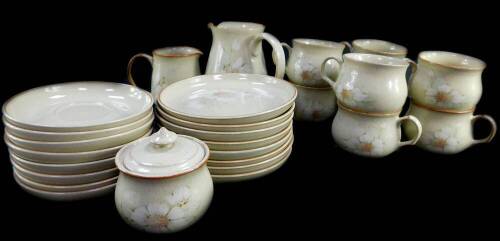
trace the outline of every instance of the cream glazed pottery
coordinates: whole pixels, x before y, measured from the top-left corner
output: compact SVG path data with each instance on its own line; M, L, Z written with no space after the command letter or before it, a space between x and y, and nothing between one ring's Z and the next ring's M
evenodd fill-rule
M115 192L115 199L117 210L126 223L140 230L156 233L169 233L179 231L188 227L196 222L205 212L209 206L213 195L213 183L206 164L209 154L209 149L204 143L197 139L188 136L178 135L162 127L158 132L151 136L127 145L119 151L116 157L116 164L121 172L118 179Z
M278 40L270 34L264 32L265 26L256 23L242 22L223 22L217 25L210 23L208 25L212 32L213 40L206 69L206 74L223 73L249 73L267 75L267 73L262 46L262 40L266 41L273 47L273 60L276 66L275 77L279 79L283 79L285 72L285 66L286 62L283 48Z
M153 70L151 81L151 92L156 99L161 91L167 86L177 81L198 75L200 75L199 58L202 53L201 51L195 48L183 46L179 46L175 47L168 47L157 49L153 51L153 56L144 53L140 53L133 56L129 61L127 69L128 80L130 84L137 86L132 76L132 66L136 59L141 57L147 59L152 66Z
M300 121L322 121L327 119L333 115L336 109L336 99L334 91L330 87L324 88L319 88L303 86L295 84L296 89L297 87L298 94L295 103L294 119Z
M339 108L332 124L332 134L335 141L339 146L348 151L362 156L373 157L382 157L390 154L402 146L411 145L415 145L419 139L422 131L421 125L418 119L411 115L400 117L397 115L390 115L363 113L359 113L345 107L338 103ZM416 127L415 135L409 141L401 141L401 123L405 121L411 121Z
M402 59L378 55L355 53L343 54L343 61L334 57L328 58L323 62L322 69L322 73L323 79L329 83L335 91L338 102L349 108L362 112L396 114L400 113L408 95L406 76L407 69L412 60L406 59ZM326 62L331 59L336 61L342 66L336 82L326 74Z
M482 60L472 57L456 53L437 51L424 51L419 54L418 61L418 68L410 84L410 88L409 92L413 102L423 105L436 110L447 111L472 111L479 101L482 94L482 88L481 75L486 66Z
M355 53L367 53L387 56L399 58L405 58L407 54L407 48L401 45L386 41L382 40L374 39L358 39L351 42L353 43L348 45L350 52Z
M421 122L423 130L422 136L416 145L431 152L446 154L454 154L462 151L473 145L491 142L496 133L497 127L493 118L487 115L473 115L473 112L457 113L450 113L433 111L422 106L412 103L407 113L417 117ZM491 130L489 135L482 139L474 139L473 130L474 123L482 118L491 124ZM406 134L410 137L415 136L416 131L413 126L405 124L403 126Z
M329 57L335 57L340 60L347 43L342 42L340 43L330 41L311 39L293 39L293 48L285 43L281 44L288 49L289 57L286 69L286 73L290 81L301 86L318 87L329 87L328 83L321 79L321 64ZM339 67L335 61L327 62L332 65L326 70L332 70L332 72L327 74L332 78L335 78L338 73L338 69Z

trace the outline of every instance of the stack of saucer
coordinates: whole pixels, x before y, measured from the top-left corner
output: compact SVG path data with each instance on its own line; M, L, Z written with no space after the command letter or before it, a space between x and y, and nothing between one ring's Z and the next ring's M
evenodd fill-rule
M103 82L74 82L41 87L22 92L6 102L3 107L3 120L5 127L4 139L8 147L16 181L22 188L33 195L52 200L75 200L93 197L107 193L114 189L118 173L114 163L114 155L124 145L150 134L154 116L152 109L153 101L150 93L128 85Z
M213 178L217 182L241 181L259 177L272 172L280 167L288 158L292 150L293 136L292 123L296 90L293 86L285 81L262 75L238 74L224 74L199 76L177 82L169 86L161 92L158 102L157 115L159 124L174 132L195 137L204 141L210 147L210 157L208 161L208 166Z

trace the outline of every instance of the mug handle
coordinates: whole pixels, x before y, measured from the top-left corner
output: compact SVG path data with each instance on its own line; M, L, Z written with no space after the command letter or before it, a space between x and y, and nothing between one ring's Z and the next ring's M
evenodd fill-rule
M333 60L337 62L339 66L339 69L343 62L343 61L335 57L327 57L323 62L320 70L322 79L324 80L331 85L334 90L337 82L331 79L331 78L327 76L325 67L326 69L326 64L329 60Z
M273 61L276 67L275 73L275 77L279 79L283 79L285 74L286 60L283 47L279 40L272 35L268 33L263 33L259 36L271 45L272 49L273 49L272 54Z
M404 58L404 60L408 62L410 65L409 67L411 68L411 72L409 77L408 78L407 82L411 82L413 78L415 73L417 70L417 65L418 67L417 63L409 58Z
M133 78L132 73L132 68L134 63L137 58L141 57L146 58L150 63L152 67L153 63L153 59L152 56L144 53L140 53L135 55L129 60L127 67L127 75L128 81L131 85L136 86L138 86L137 85Z
M491 116L487 115L476 115L472 117L472 124L473 126L475 122L480 119L484 119L488 121L489 122L491 126L491 130L488 136L484 138L480 139L474 139L472 143L473 145L483 143L490 143L495 136L497 131L497 126L495 121Z
M353 48L351 44L347 41L344 41L340 42L340 43L346 46L350 54L351 53L353 52Z
M399 143L399 146L414 145L417 143L420 138L422 134L422 126L420 122L416 117L411 115L407 115L407 116L400 117L398 120L399 126L401 126L401 123L406 120L411 121L417 128L417 135L412 139L407 141L403 141Z

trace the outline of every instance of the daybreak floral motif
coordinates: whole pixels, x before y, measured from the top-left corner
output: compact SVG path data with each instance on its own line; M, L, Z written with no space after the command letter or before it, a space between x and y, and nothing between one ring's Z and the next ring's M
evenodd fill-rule
M370 156L379 156L384 154L384 142L380 134L375 131L370 131L373 130L378 130L376 129L370 128L370 130L358 130L354 132L353 136L351 138L344 140L346 148L354 152Z
M358 88L354 87L352 83L350 82L346 82L348 83L338 85L336 89L336 95L339 100L343 103L350 106L354 106L365 105L370 102L368 99L368 95Z
M187 186L183 186L173 191L167 198L166 202L148 204L148 205L139 207L132 210L131 221L152 232L156 232L175 231L187 226L192 221L192 217L190 215L192 208L194 208L193 203L190 199L191 197L191 191Z
M252 70L249 62L244 60L241 56L240 50L241 48L241 43L237 41L234 41L229 49L224 49L224 53L221 60L222 66L222 71L226 73L252 73Z
M451 88L447 83L441 82L442 83L435 84L426 90L426 100L430 103L434 104L440 107L458 107L464 104L465 96L458 91Z
M424 145L429 146L435 149L443 151L453 151L460 143L459 139L457 136L457 128L445 127L436 131L424 134L422 137L422 141Z
M316 66L309 62L305 61L296 61L295 64L296 76L305 81L308 80L321 80L321 74L319 70Z

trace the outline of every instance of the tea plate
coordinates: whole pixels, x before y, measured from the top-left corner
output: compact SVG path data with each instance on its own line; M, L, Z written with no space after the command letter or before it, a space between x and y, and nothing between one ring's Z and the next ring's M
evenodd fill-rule
M23 176L18 174L17 171L14 171L14 174L17 179L24 184L32 188L44 191L55 192L72 192L89 190L105 186L116 183L118 176L107 179L100 181L86 184L76 185L51 185L43 184L35 182L23 177Z
M19 127L32 130L62 132L69 131L87 131L115 127L135 121L146 115L154 103L152 96L148 92L129 85L109 82L73 82L44 86L25 91L9 99L3 106L3 113L6 120Z
M211 124L248 124L268 120L276 117L287 111L292 105L297 95L297 91L294 86L286 81L265 75L251 74L236 74L223 74L205 75L197 76L174 83L165 88L160 94L158 101L159 106L168 114L186 120L193 122Z

